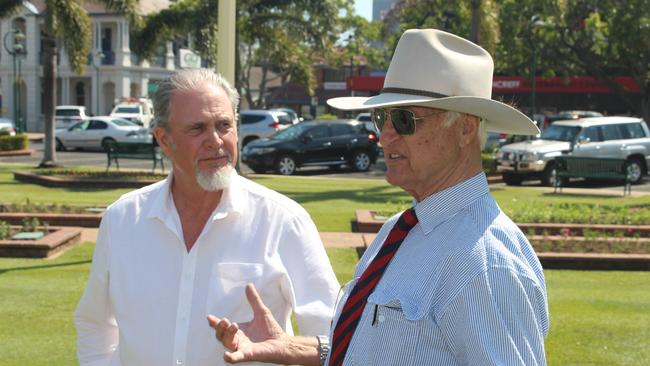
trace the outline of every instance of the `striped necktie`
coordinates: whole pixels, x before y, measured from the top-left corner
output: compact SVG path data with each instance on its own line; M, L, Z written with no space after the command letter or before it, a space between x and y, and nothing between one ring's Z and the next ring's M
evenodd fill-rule
M368 295L372 293L388 265L408 233L418 222L414 209L410 208L402 213L397 222L391 230L379 251L375 257L357 281L348 298L342 310L333 333L329 366L335 366L342 365L349 345L367 302Z

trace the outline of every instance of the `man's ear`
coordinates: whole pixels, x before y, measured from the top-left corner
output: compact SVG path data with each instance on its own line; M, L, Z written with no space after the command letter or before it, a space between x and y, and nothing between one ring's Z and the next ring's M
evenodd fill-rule
M172 142L169 136L168 135L168 131L167 131L163 128L159 127L155 127L153 131L154 136L159 145L163 151L165 155L169 156L169 151L173 150L171 148Z
M471 115L465 115L461 121L460 136L459 143L461 147L467 146L469 144L478 136L479 121L480 121L479 117Z

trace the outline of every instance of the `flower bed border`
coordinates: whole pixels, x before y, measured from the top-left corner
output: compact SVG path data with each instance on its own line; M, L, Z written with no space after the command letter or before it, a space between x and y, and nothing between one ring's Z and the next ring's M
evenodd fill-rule
M138 180L134 181L124 180L87 179L82 180L78 179L66 179L58 177L40 175L24 171L14 171L13 174L15 180L23 182L36 184L48 187L63 188L139 188L158 182L158 180Z
M50 227L51 232L47 234L42 238L38 240L0 240L0 257L16 257L39 258L51 258L60 254L64 251L72 247L80 242L82 229L79 227Z

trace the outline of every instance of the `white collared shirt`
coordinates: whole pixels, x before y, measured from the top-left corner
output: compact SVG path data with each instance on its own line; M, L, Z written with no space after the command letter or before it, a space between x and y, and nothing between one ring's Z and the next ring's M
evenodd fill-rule
M222 365L224 349L207 323L206 316L212 314L238 322L251 321L252 311L243 291L247 282L254 283L263 300L286 331L291 334L291 310L295 311L301 333L305 335L328 334L334 304L339 287L316 228L306 211L292 200L233 173L231 187L225 190L220 202L190 251L186 251L180 220L170 191L172 174L165 180L125 195L107 209L101 224L87 288L75 312L78 355L81 365Z

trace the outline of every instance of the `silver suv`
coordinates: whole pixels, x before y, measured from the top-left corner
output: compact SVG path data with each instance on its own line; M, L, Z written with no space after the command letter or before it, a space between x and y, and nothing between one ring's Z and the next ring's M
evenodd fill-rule
M536 178L541 179L543 185L552 186L555 180L554 157L564 154L573 156L622 158L627 160L627 169L631 183L638 183L648 171L647 169L650 162L650 131L643 119L627 117L596 117L577 120L555 122L544 130L539 139L505 145L496 153L497 165L497 170L502 173L503 181L509 185L519 185L523 180Z
M283 129L294 124L294 119L285 112L268 110L246 110L239 113L240 122L239 131L239 139L242 147L246 145L250 142L260 138L269 137L279 130Z

